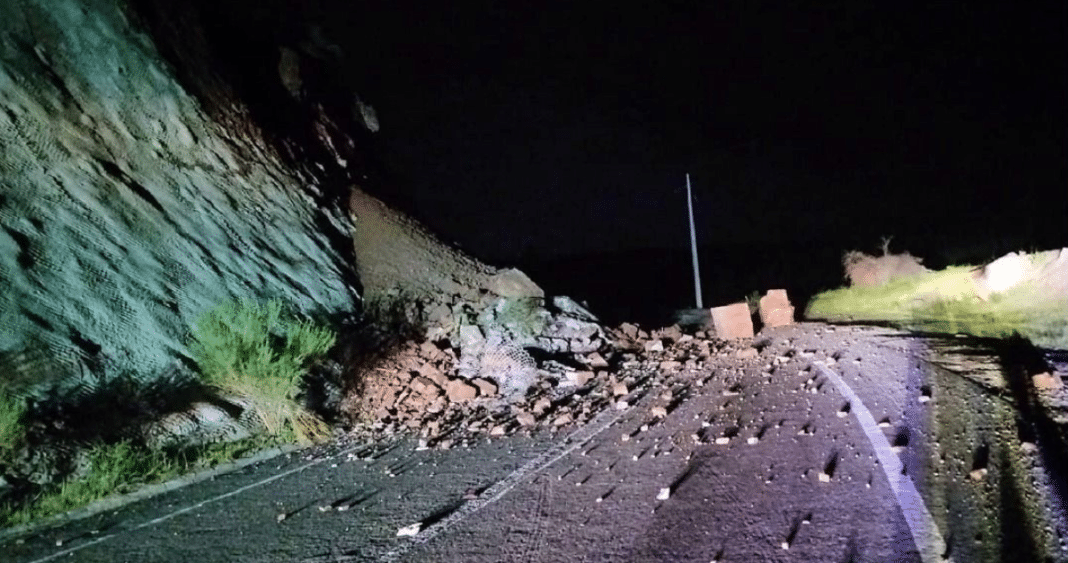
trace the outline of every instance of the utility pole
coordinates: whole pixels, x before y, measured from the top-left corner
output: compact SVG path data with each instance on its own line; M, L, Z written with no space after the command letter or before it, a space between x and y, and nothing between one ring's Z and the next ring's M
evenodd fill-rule
M686 177L687 196L692 256L694 277L695 289L696 306L699 310L703 308L697 249L695 229L693 212L692 197L690 181L690 176L687 172Z

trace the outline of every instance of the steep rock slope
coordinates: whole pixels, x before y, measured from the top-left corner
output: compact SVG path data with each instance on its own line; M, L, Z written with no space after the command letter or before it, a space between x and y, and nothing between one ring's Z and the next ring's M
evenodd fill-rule
M228 299L276 297L307 313L351 311L358 303L351 262L331 239L348 236L348 218L339 206L324 205L266 142L240 101L230 95L225 114L191 95L125 3L112 0L29 0L0 4L0 204L0 351L13 354L28 348L44 349L59 362L1 376L21 389L56 382L80 371L78 361L151 379L186 353L184 339L196 316ZM188 35L187 44L195 44L197 35Z

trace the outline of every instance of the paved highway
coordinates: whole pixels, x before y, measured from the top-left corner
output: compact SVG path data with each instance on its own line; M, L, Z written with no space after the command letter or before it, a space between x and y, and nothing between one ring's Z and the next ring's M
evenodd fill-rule
M88 518L3 541L0 550L11 563L66 561L201 563L220 562L438 561L443 562L758 562L921 562L1068 561L1068 533L1063 506L1062 428L1043 415L1018 383L1019 374L998 364L1007 357L965 347L961 340L932 340L878 328L803 324L758 335L756 358L722 357L701 369L642 374L649 367L629 366L637 381L622 404L603 411L585 425L473 440L446 450L418 450L413 440L402 438L375 444L337 444L314 451L296 452Z

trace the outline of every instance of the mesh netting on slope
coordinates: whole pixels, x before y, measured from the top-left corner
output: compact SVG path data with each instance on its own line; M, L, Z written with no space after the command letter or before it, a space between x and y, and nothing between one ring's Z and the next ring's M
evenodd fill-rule
M459 376L469 379L479 377L492 379L497 382L502 395L508 396L524 393L528 387L534 383L537 377L537 365L534 359L525 349L511 341L507 341L498 333L491 333L481 347L463 350L457 366Z

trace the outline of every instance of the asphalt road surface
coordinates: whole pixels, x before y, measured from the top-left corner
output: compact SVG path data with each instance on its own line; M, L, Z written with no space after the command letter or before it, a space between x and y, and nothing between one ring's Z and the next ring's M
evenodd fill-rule
M584 425L476 440L444 450L418 450L411 438L373 444L343 444L287 455L87 518L2 541L0 559L14 563L54 561L203 563L220 562L732 562L907 562L1068 561L1068 540L1063 503L1063 430L1026 399L1028 393L990 351L967 350L964 341L922 338L884 329L806 324L773 330L755 339L761 354L754 358L725 357L700 370L650 374L624 398L627 404L605 410Z

